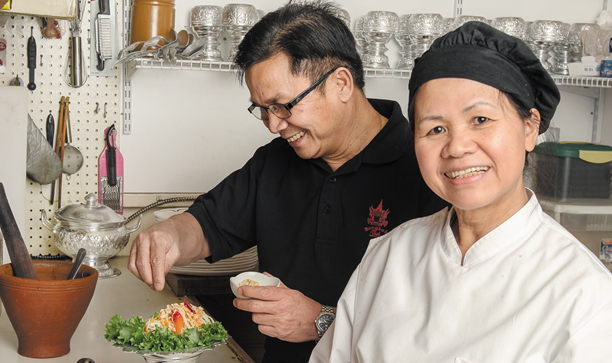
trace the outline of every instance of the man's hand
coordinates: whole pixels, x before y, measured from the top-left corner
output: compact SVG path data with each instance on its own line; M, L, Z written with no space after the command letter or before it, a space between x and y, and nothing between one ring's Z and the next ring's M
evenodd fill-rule
M234 299L234 306L241 310L252 312L252 320L259 325L259 331L268 336L291 342L302 342L319 339L314 322L321 310L321 304L305 296L299 291L290 289L282 283L279 287L249 286L241 286L238 291L241 295L252 299Z
M209 255L209 248L198 222L193 216L187 213L183 213L166 220L156 223L137 236L132 243L128 265L130 271L154 290L162 290L165 284L165 276L174 264L180 264L184 265Z

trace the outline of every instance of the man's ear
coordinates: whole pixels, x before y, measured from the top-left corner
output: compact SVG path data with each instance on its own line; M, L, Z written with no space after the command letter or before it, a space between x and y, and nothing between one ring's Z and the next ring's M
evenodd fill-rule
M352 96L352 94L354 91L354 81L352 75L348 69L344 67L339 67L332 75L334 82L334 86L337 87L337 91L342 102L348 102Z

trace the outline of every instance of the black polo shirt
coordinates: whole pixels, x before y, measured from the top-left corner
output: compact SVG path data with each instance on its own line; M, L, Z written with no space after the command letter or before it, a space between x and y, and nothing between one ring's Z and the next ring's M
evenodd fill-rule
M421 177L415 155L413 134L397 102L371 99L370 103L381 114L389 118L389 122L364 150L334 172L323 159L301 159L285 139L277 138L259 149L244 167L230 175L212 190L200 196L188 210L199 222L209 242L212 262L230 257L257 244L260 269L280 278L290 288L295 289L322 304L335 306L350 276L361 260L370 239L385 234L407 220L431 214L445 207L446 203L433 194ZM266 362L306 362L315 343L289 343L268 337L266 344Z

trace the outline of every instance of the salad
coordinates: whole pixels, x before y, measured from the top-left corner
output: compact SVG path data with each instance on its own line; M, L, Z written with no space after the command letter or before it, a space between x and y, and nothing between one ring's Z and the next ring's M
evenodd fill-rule
M119 315L114 315L105 326L105 338L129 351L136 351L143 354L153 352L175 352L191 350L210 349L217 345L225 343L229 335L220 322L216 322L206 313L202 307L195 307L186 300L181 304L173 303L155 314L146 321L138 315L124 321Z

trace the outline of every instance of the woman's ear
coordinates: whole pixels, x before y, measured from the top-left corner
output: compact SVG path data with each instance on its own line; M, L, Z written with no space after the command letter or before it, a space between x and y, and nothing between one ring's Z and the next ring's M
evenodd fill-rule
M348 69L344 67L340 67L334 74L334 84L337 88L338 93L341 101L343 102L347 102L351 99L354 88L354 81L352 75Z
M540 114L538 110L534 108L530 109L531 116L525 123L525 151L531 152L534 148L536 144L539 133L539 128L541 120Z

